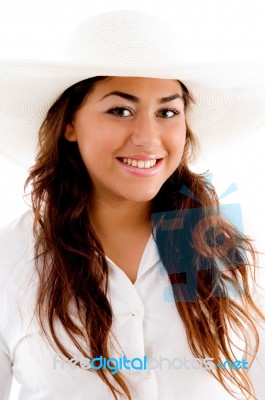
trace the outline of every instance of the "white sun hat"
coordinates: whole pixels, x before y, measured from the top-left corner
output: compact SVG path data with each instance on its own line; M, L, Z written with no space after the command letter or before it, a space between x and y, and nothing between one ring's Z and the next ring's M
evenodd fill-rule
M64 60L59 62L37 61L0 61L0 155L12 160L26 168L34 163L37 148L38 130L50 106L63 91L75 83L94 76L126 76L177 79L183 82L194 98L196 102L187 114L187 122L194 133L198 137L201 148L199 159L223 149L259 128L265 123L265 65L205 63L187 63L183 25L176 22L175 26L159 18L140 11L117 10L91 16L78 25L68 40ZM192 47L187 50L192 54Z

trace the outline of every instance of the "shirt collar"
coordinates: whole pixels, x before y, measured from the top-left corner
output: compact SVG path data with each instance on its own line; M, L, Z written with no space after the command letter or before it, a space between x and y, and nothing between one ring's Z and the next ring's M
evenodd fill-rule
M141 259L139 266L136 282L135 283L137 282L139 278L149 270L155 266L160 260L160 258L157 246L152 234L151 234L149 238L143 253ZM108 263L110 267L116 269L121 269L107 256L105 256Z

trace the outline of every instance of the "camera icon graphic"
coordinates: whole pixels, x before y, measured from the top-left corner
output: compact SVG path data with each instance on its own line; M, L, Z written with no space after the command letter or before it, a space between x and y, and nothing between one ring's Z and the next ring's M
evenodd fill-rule
M156 242L162 263L158 268L159 274L165 274L165 269L172 283L163 290L163 301L193 302L197 301L201 285L206 285L206 289L212 297L236 297L244 292L243 283L237 284L228 279L224 279L224 273L235 266L245 265L245 256L237 247L237 237L243 234L243 224L241 207L239 203L221 204L208 207L202 207L162 212L152 214L152 223ZM219 200L236 190L238 190L234 182L219 198ZM180 192L194 199L194 194L184 185Z

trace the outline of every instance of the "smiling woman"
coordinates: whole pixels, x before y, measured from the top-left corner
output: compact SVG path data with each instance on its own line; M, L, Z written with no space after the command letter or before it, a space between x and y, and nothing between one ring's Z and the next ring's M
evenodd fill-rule
M25 184L25 189L31 184L32 209L1 231L0 250L0 282L6 282L0 293L3 318L0 322L0 392L6 400L9 396L12 373L21 386L20 399L83 399L176 400L176 393L181 399L224 400L255 398L247 368L220 368L225 360L230 360L231 365L251 365L258 348L257 320L264 322L265 318L258 306L253 288L257 258L250 240L221 215L216 192L205 176L191 171L190 163L196 156L199 144L207 142L211 149L215 148L212 138L218 138L228 120L230 128L229 134L235 137L245 134L265 120L264 97L255 86L246 88L243 94L231 85L229 93L222 89L222 77L227 85L232 70L220 69L215 77L205 68L185 64L167 43L168 28L151 16L136 12L116 11L95 16L84 22L74 33L69 52L77 64L34 66L4 67L15 80L17 90L19 73L21 88L29 72L33 70L30 118L20 117L17 135L10 136L4 122L8 121L10 130L14 118L2 119L4 127L2 131L4 151L12 157L14 145L19 142L27 155L38 137L34 129L39 110L46 110L39 130L37 154ZM255 104L250 123L244 111ZM121 359L119 370L112 374L113 362ZM141 364L130 367L128 360L145 360ZM26 157L17 153L16 157L22 164ZM36 74L42 74L37 83ZM77 368L70 368L73 361Z

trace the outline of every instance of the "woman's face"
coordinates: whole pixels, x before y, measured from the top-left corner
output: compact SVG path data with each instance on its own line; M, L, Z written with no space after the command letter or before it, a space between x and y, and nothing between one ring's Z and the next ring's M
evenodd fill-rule
M186 134L186 128L181 86L176 80L132 77L112 77L105 80L97 82L94 89L87 98L84 104L76 113L71 123L66 126L65 137L70 141L77 141L81 155L92 182L92 195L109 200L125 200L135 202L147 202L154 198L163 184L177 168L182 158Z

